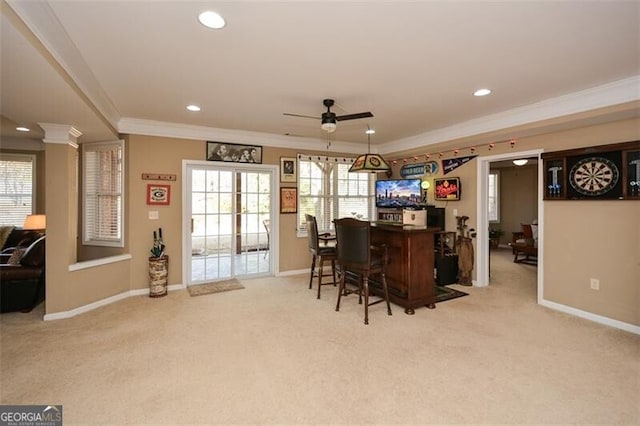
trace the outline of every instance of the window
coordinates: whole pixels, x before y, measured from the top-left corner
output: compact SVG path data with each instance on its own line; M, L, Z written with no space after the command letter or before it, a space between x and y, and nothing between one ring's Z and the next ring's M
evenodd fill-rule
M83 144L83 184L84 188L83 207L83 245L124 247L123 226L123 216L124 152L124 140L114 142L90 143Z
M306 230L305 213L316 217L319 231L333 229L333 219L343 217L354 217L368 221L372 215L374 197L373 184L375 175L371 173L349 173L348 171L351 166L351 159L320 157L298 156L299 168L298 182L299 192L298 215L298 231Z
M22 226L26 216L33 213L34 203L35 159L35 155L15 154L0 154L0 226Z
M490 171L488 178L488 216L489 222L500 222L499 207L500 209L499 200L499 171Z

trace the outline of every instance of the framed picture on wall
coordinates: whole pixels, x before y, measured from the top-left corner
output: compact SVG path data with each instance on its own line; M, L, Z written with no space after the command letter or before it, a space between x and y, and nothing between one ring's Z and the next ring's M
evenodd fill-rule
M147 205L170 205L170 191L171 187L170 185L154 184L147 184Z
M297 187L280 187L280 213L297 213Z
M236 162L241 163L253 163L262 164L262 146L237 144L221 142L207 141L207 145L206 160L211 161Z
M293 183L297 182L297 163L296 158L282 157L280 159L280 182L293 182Z
M461 194L461 188L460 179L457 177L453 177L451 178L438 178L434 179L434 199L440 201L456 201L460 200Z

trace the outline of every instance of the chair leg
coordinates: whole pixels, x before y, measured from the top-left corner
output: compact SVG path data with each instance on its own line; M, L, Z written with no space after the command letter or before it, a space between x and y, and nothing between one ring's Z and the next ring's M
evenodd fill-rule
M319 256L318 268L318 284L317 299L320 299L322 282L322 278L324 274L323 270L324 260L322 256Z
M309 289L313 288L312 287L312 282L314 274L316 262L316 256L314 255L312 255L312 261L311 268L309 285Z
M337 283L336 274L335 258L331 260L332 274L334 286L335 287Z
M364 324L367 326L368 322L369 294L369 282L368 275L365 274L363 279L364 295L364 305L365 311Z
M340 281L338 289L338 295L336 307L335 311L339 311L340 303L342 294L343 294L345 286L345 272L346 271L342 270L340 278Z
M389 300L388 288L386 280L386 276L385 272L381 272L381 278L383 286L385 297L386 302L388 311L388 315L392 315L392 313Z

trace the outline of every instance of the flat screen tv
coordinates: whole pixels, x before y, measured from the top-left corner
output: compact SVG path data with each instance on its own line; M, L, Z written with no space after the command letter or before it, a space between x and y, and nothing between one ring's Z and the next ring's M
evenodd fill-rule
M420 206L421 198L421 179L399 179L395 180L379 180L375 182L375 187L376 207L381 208L416 208Z

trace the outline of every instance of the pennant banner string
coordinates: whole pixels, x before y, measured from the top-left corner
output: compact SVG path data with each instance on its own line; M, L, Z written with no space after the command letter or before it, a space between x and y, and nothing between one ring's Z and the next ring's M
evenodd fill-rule
M469 150L468 153L472 155L478 154L478 149L486 146L489 152L498 144L505 143L509 143L511 148L515 147L516 143L516 139L511 139L500 141L485 144L473 145L461 148L453 148L453 149L444 151L428 152L422 155L415 155L402 158L393 159L388 161L393 164L401 163L405 164L411 161L417 162L422 160L429 161L433 155L435 156L441 160L446 154L450 153L453 157L457 157L461 153L465 154L464 150Z

